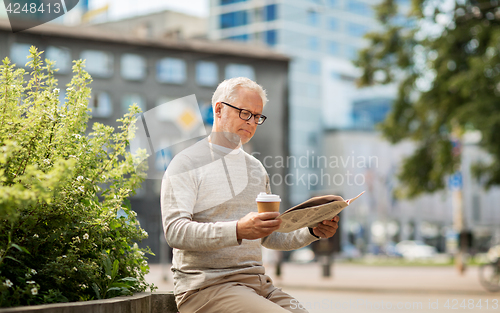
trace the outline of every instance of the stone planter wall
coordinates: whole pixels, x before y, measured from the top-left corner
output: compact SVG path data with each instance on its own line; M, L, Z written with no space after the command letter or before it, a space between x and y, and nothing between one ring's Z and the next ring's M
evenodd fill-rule
M89 313L178 313L173 292L155 292L153 293L141 293L130 296L118 297L110 299L66 303L50 304L0 309L0 313Z

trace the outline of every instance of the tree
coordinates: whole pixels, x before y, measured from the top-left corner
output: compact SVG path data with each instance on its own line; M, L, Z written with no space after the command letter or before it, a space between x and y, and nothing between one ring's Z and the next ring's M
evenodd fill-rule
M479 145L493 157L490 164L477 164L473 169L477 176L482 176L487 187L500 184L500 10L497 0L476 1L472 0L443 1L435 0L413 0L405 18L394 0L385 0L375 7L377 17L383 26L383 31L366 35L372 45L361 51L355 63L363 70L360 86L394 83L398 84L398 93L391 111L380 127L382 134L393 143L408 139L414 141L417 146L413 154L404 160L399 176L404 188L400 190L403 196L414 197L425 192L434 192L446 187L446 177L456 171L460 164L460 155L455 153L451 138L459 139L465 131L478 131L483 135Z
M45 65L35 47L31 47L28 65L30 79L25 82L26 71L15 67L6 57L0 69L0 307L106 298L143 291L149 286L143 277L149 270L144 253L150 250L137 248L137 242L148 236L140 227L127 199L143 180L143 170L134 168L145 158L145 151L134 157L125 149L134 129L134 113L141 111L135 104L121 120L118 133L112 127L94 122L92 132L86 134L91 77L84 69L84 61L75 61L72 79L66 90L67 94L64 103L60 103L53 62L47 60Z

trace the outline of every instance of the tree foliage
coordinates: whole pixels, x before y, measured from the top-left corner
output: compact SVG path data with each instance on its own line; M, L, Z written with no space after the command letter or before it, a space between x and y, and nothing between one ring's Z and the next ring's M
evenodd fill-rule
M35 47L31 47L27 71L14 65L6 57L0 69L0 307L106 298L145 290L148 286L143 277L149 270L144 253L149 250L139 249L136 243L148 236L139 226L127 198L142 181L141 171L136 171L134 164L140 164L146 153L133 157L126 149L130 137L134 131L133 115L141 110L134 105L128 114L118 120L121 124L117 133L113 127L94 122L91 133L86 135L89 112L88 105L91 77L84 69L84 61L74 61L73 77L66 89L65 103L59 103L59 91L54 74L54 63L48 60L44 63Z
M466 131L480 131L482 138L479 145L491 155L493 161L488 164L478 164L475 168L477 175L483 176L487 186L500 184L500 11L499 2L495 0L456 0L443 1L437 0L412 0L408 12L401 12L395 0L384 0L376 7L377 17L384 29L380 32L367 34L371 45L362 51L355 63L363 70L359 85L398 83L398 93L390 113L380 127L385 137L393 143L408 139L413 140L418 145L414 153L404 160L399 177L404 186L403 195L413 197L425 192L433 192L446 187L446 177L459 169L460 155L454 152L451 138L459 139Z

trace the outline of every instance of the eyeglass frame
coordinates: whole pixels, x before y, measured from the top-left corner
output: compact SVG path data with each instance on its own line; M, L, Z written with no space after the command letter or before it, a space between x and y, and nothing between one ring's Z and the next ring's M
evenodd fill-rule
M239 108L232 105L228 103L221 101L221 103L222 103L237 110L239 110L239 118L245 121L248 121L252 119L253 116L255 121L256 121L257 126L258 125L262 125L265 121L267 118L265 115L261 114L255 114L251 112L248 110ZM242 110L243 111L245 111L249 113L250 115L248 119L245 119L241 117ZM259 120L261 118L263 118L262 122L259 124ZM259 119L255 117L260 116Z

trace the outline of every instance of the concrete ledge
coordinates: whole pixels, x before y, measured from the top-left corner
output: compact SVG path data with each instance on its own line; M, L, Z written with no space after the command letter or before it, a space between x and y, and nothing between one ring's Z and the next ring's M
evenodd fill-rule
M173 292L155 292L153 293L139 293L132 296L125 296L102 300L49 304L0 309L0 313L89 313L178 313Z

